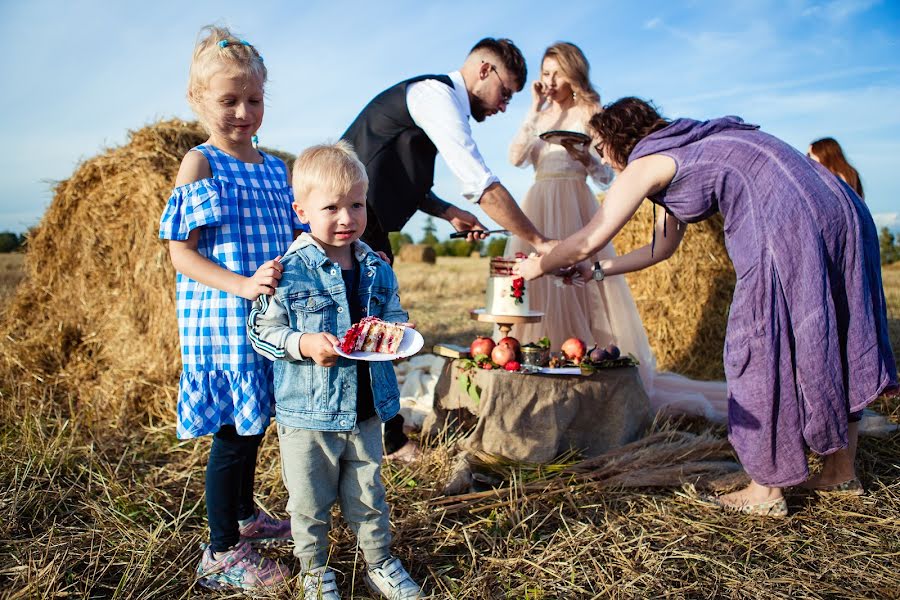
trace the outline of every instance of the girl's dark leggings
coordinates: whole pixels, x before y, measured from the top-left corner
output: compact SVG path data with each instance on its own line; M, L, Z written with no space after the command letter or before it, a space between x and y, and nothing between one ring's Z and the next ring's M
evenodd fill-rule
M248 436L238 435L234 426L227 425L222 427L214 435L210 451L206 474L206 501L208 521L210 530L210 546L214 552L222 552L237 544L240 538L238 520L251 517L254 513L253 493L257 455L263 434Z

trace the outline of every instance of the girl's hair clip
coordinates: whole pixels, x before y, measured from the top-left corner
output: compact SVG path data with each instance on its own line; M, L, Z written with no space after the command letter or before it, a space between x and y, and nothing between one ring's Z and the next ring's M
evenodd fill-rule
M223 39L216 44L221 48L227 48L230 44L229 40ZM245 46L255 49L248 41L241 39L238 43ZM259 58L260 62L264 62L263 58L257 51L257 57Z

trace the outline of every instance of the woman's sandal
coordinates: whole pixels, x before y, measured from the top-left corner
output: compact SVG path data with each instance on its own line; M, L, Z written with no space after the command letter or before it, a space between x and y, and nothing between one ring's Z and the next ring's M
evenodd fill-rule
M859 478L855 478L839 483L825 486L813 487L800 486L819 495L846 495L861 496L865 494L865 490Z
M760 503L752 504L732 505L724 503L718 496L701 495L696 498L701 504L722 510L757 516L775 517L782 518L788 516L788 508L787 503L784 497Z

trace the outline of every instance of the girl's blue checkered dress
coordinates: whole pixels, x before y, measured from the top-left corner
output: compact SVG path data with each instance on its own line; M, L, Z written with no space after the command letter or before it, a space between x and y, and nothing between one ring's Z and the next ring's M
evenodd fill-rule
M179 388L177 435L183 439L214 433L223 425L234 425L240 435L260 434L265 430L274 412L271 363L254 352L248 340L246 326L251 301L204 285L177 273L177 305L183 365ZM194 148L207 158L212 172L211 177L175 188L161 217L160 239L185 240L193 229L200 229L198 252L220 266L244 276L250 276L265 262L285 252L293 239L293 230L302 228L291 207L293 197L284 163L279 159L260 152L264 160L261 164L245 163L210 145L206 144Z

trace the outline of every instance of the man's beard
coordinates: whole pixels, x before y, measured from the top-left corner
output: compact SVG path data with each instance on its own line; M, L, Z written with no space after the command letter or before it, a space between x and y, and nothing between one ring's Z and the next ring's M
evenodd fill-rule
M473 96L470 102L470 108L471 114L474 120L479 123L484 121L487 115L487 111L483 101L476 96Z

